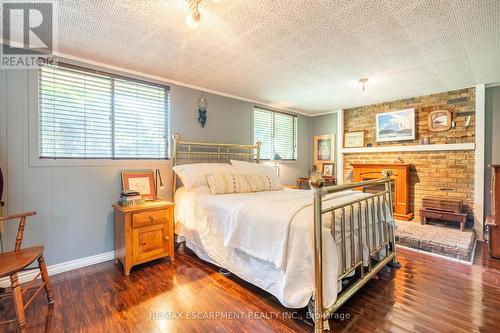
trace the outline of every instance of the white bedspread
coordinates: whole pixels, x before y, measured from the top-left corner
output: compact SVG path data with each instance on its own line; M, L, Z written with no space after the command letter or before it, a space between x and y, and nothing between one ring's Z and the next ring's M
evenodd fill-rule
M300 308L305 306L313 295L314 285L314 263L312 191L290 190L224 195L211 195L207 187L192 191L178 190L176 194L176 232L197 255L202 259L227 269L241 278L267 291L279 299L283 305L292 308ZM342 287L337 282L341 254L338 247L340 243L340 228L336 228L335 242L330 233L331 219L327 213L323 221L323 263L325 284L324 289L325 307L333 304ZM348 191L331 195L323 203L323 208L347 202L367 195L361 192ZM346 229L346 241L349 249L349 236L351 231ZM358 239L357 221L354 230L354 238ZM355 248L354 258L359 258L358 248ZM351 254L349 250L346 254L349 263ZM365 245L365 259L367 249ZM364 213L362 219L364 224Z
M279 195L254 195L234 206L225 226L225 237L224 246L234 248L254 257L274 265L276 268L284 271L286 262L286 250L289 237L289 231L290 223L293 218L299 211L312 204L312 197L310 191L278 191Z

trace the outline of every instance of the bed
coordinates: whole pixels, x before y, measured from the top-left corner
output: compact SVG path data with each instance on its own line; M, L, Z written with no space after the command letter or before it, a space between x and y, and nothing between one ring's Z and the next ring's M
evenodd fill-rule
M314 314L316 332L324 330L327 316L336 310L386 264L396 266L390 173L380 179L345 185L325 187L321 178L311 179L312 191L289 189L248 193L213 195L205 185L189 190L180 185L175 174L173 187L176 206L175 215L177 240L182 241L202 259L225 269L275 296L285 306L291 308L309 307ZM260 155L260 144L250 145L221 144L184 141L174 134L173 155L173 165L197 163L227 163L231 158L259 163Z

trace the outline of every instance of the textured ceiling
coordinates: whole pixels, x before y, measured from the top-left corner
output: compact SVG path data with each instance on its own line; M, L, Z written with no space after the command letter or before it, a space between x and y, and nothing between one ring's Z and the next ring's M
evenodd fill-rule
M198 30L191 30L183 23L189 7L184 0L144 0L140 1L106 0L60 0L58 8L59 52L65 54L162 77L283 108L315 114L343 108L467 87L482 83L500 83L500 0L251 0L202 0L202 20ZM364 76L370 79L366 95L362 95L358 80Z

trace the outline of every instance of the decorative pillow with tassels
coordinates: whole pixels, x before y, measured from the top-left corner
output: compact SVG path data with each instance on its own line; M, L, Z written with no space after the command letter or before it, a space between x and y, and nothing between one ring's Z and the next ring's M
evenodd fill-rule
M210 190L212 194L222 194L241 193L245 193L252 192L252 188L249 184L246 176L241 174L225 173L221 173L217 174L207 174L206 177Z

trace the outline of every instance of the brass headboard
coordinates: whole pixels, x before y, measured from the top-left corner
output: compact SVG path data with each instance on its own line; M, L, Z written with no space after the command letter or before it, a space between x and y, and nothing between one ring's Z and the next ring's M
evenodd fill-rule
M213 143L189 141L181 140L179 134L173 134L172 159L172 166L184 164L199 163L230 163L230 159L259 163L260 161L260 154L261 142L259 141L252 145L223 143ZM177 188L177 175L173 171L172 198Z

